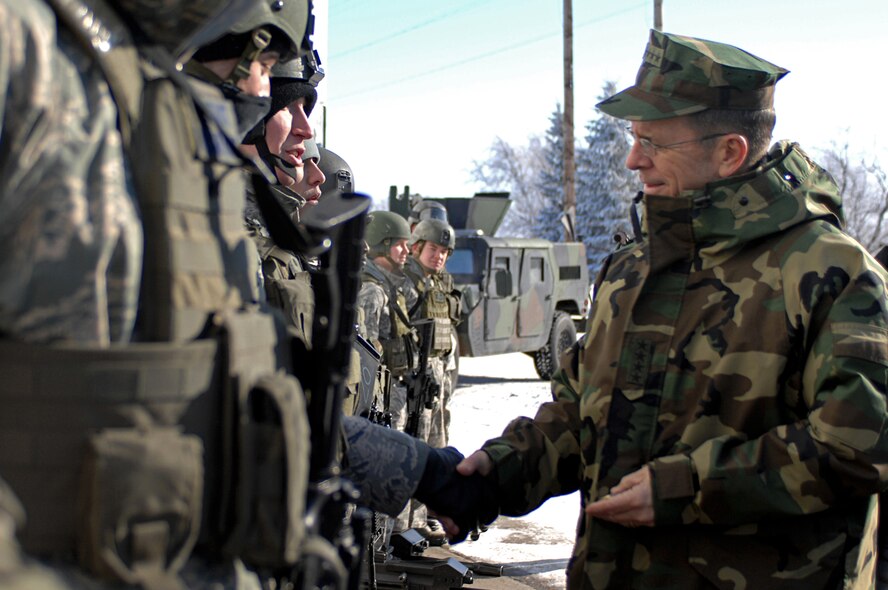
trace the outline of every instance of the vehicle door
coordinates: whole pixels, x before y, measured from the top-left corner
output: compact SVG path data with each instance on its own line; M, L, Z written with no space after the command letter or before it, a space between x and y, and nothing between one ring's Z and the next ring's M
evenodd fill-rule
M548 250L541 248L528 248L523 250L520 267L520 274L518 291L517 328L517 337L522 338L529 338L538 337L546 332L552 317L554 303L552 296L554 285L554 280Z
M485 340L510 339L514 333L518 300L517 282L520 260L520 249L510 248L491 248L490 253L490 270L486 279L485 294Z

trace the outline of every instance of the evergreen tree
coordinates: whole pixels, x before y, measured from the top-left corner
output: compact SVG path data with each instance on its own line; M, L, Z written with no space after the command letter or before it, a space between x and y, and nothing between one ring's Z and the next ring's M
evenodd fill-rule
M563 227L560 221L563 211L563 202L564 196L562 175L563 167L563 130L562 126L563 114L559 103L550 117L550 126L543 139L543 152L542 156L543 164L536 184L542 203L539 216L533 227L533 236L553 241L563 241Z
M637 175L624 166L631 146L625 122L599 112L598 117L587 123L585 141L577 153L577 233L586 245L590 277L596 276L602 261L615 247L613 236L618 230L627 231L629 227L628 214L630 201L638 189ZM615 83L610 81L604 84L601 100L615 94L617 90Z

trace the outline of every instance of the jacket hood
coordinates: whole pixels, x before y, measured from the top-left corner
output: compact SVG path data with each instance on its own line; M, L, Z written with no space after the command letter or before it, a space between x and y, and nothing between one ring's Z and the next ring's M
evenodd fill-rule
M709 255L722 252L814 219L825 219L840 227L844 222L840 192L832 176L817 164L795 143L781 141L774 145L760 165L746 173L709 184L701 190L687 191L676 197L645 195L645 230L651 240L666 243L651 248L667 247L689 252L699 248ZM676 251L669 257L675 259Z

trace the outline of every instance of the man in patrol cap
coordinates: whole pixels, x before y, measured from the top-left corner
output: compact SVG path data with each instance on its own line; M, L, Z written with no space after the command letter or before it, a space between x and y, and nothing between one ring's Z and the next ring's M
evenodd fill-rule
M584 338L568 352L553 382L554 401L541 406L534 419L520 418L457 467L461 473L481 472L497 483L499 512L510 515L526 514L552 496L581 490L582 510L574 553L568 567L568 588L872 588L877 494L888 482L888 440L885 375L888 364L886 272L842 229L841 195L830 175L793 143L782 141L767 149L774 122L773 89L786 70L730 45L652 31L635 85L598 104L604 113L630 121L634 144L625 163L642 181L643 222L636 218L636 238L606 260Z

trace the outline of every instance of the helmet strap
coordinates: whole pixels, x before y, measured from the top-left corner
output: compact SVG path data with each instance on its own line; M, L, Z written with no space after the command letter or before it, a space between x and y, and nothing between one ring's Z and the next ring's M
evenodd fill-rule
M271 41L272 37L271 33L263 28L257 28L252 33L250 40L241 55L237 64L226 82L235 85L242 80L248 79L251 74L251 66L269 45Z

